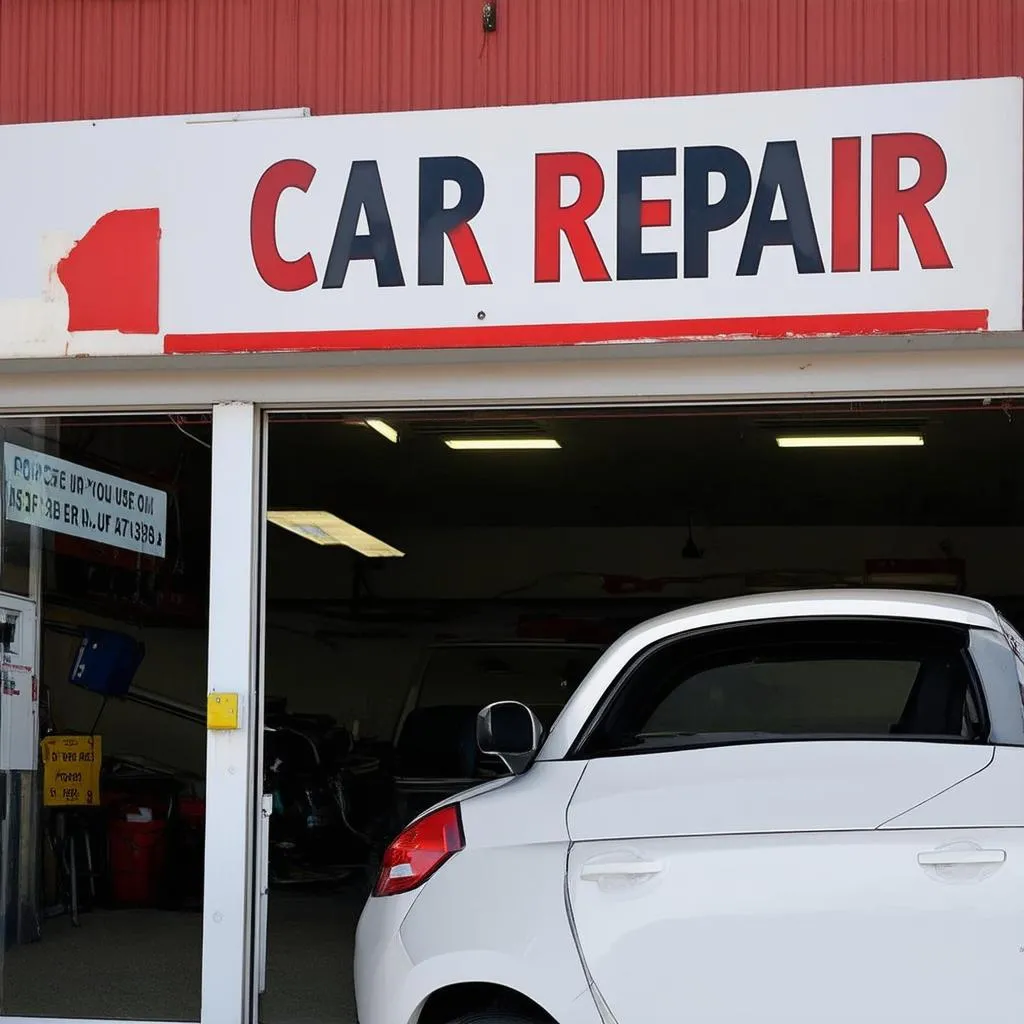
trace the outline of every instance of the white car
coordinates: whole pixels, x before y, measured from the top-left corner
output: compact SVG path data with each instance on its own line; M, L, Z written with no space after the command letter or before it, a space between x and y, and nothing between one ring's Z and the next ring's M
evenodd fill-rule
M625 635L601 657L542 740L538 720L521 704L501 703L482 710L477 731L482 750L502 756L512 773L423 813L393 842L358 927L355 966L358 1024L551 1024L752 1024L866 1024L1021 1020L1024 1008L1024 643L988 603L918 592L852 591L790 593L706 604L655 619Z

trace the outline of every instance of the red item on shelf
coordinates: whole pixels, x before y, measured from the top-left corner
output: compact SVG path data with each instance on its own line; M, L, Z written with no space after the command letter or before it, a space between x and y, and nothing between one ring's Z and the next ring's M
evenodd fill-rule
M117 820L110 822L108 831L112 895L115 903L122 906L153 907L158 905L163 878L166 855L166 822L161 820L142 822Z

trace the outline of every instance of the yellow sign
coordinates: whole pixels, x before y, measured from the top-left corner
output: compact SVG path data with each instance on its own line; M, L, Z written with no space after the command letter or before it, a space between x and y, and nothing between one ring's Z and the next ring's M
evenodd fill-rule
M47 737L41 742L44 770L43 803L49 807L76 806L98 806L100 793L100 773L102 761L102 741L100 736L86 736L68 735Z

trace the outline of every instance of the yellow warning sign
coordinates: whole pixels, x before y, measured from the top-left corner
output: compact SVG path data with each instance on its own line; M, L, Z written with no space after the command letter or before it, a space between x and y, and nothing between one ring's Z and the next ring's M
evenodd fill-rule
M100 773L102 758L102 741L100 736L85 736L68 735L47 737L41 742L44 770L43 803L47 807L90 806L99 805Z

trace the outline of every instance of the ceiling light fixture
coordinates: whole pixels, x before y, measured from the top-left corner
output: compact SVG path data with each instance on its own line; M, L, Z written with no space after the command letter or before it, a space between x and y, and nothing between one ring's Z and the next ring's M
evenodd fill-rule
M456 438L446 439L445 443L450 449L464 451L468 450L487 451L514 450L547 450L560 449L561 446L557 440L550 438L523 438L507 437L505 438Z
M268 511L267 516L269 521L306 539L323 546L345 546L367 557L404 557L404 553L328 512L324 511Z
M366 419L365 424L392 443L397 443L399 436L398 431L393 427L384 421L379 419Z
M775 440L780 448L852 448L875 447L920 447L924 445L924 437L919 434L888 434L886 435L857 435L779 436Z

